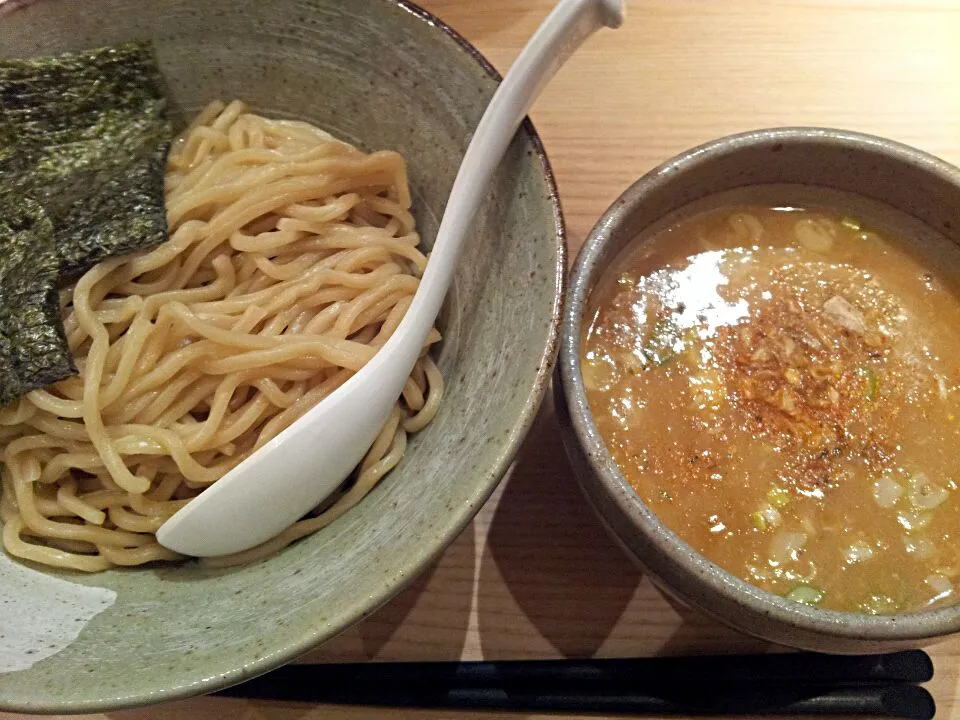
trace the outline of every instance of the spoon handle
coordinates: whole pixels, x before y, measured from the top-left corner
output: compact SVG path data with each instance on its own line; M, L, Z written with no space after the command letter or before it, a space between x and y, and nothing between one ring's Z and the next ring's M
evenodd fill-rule
M428 262L410 307L395 331L377 355L357 375L377 375L379 386L385 394L392 395L389 405L384 406L378 428L382 425L408 377L434 324L453 279L463 248L479 206L488 196L493 176L526 114L545 85L588 37L603 27L619 28L624 18L624 0L560 0L527 43L494 93L475 130L456 175Z
M414 299L397 329L369 362L332 393L177 512L157 530L159 544L186 555L205 557L227 555L247 550L275 537L336 490L368 451L389 416L433 326L453 276L462 245L481 201L488 195L491 178L524 116L541 88L589 35L604 26L617 27L623 16L622 0L561 0L528 43L493 96L468 147L455 180L430 258Z
M415 329L421 346L439 311L455 270L460 253L480 203L488 196L491 180L520 124L543 87L586 39L604 26L615 28L622 24L624 13L622 0L560 0L523 49L493 96L480 121L465 154L452 188L431 255L419 288L404 322L409 318L411 331Z
M402 321L377 355L358 374L376 374L382 390L393 397L383 411L384 421L416 361L440 310L455 273L462 250L479 206L488 196L493 176L527 112L545 85L587 38L603 27L619 28L624 16L624 0L560 0L527 43L496 90L478 124L456 175L428 262L412 302Z

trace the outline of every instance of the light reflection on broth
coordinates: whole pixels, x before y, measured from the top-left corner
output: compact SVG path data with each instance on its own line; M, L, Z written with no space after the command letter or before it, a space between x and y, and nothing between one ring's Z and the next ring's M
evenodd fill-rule
M960 504L956 452L960 445L960 306L949 282L945 261L960 263L960 251L953 247L937 261L924 263L907 239L871 223L871 216L848 216L819 206L729 205L698 211L642 237L610 272L593 296L584 339L583 378L598 429L627 480L663 522L693 547L726 570L776 594L829 609L883 613L917 610L960 599Z

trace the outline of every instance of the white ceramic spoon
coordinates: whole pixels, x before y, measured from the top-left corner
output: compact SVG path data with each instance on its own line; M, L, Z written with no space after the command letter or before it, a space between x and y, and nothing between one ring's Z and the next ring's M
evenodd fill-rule
M339 486L365 455L389 416L433 326L453 276L464 241L480 203L489 193L491 178L523 118L544 85L589 36L604 26L616 28L624 21L623 0L560 0L522 51L494 95L479 124L462 161L423 277L408 312L394 333L368 364L322 401L166 521L156 533L160 545L190 556L219 556L243 551L271 539L319 504Z

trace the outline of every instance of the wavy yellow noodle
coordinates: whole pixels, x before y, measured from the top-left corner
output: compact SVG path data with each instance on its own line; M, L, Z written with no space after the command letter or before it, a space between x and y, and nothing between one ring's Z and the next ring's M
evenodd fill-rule
M410 195L403 157L392 151L364 153L305 123L267 119L248 112L241 102L206 107L172 147L165 181L170 240L154 250L100 263L61 295L64 325L81 375L37 391L0 410L0 439L4 444L0 515L6 552L37 563L84 571L179 559L156 542L154 533L169 516L343 383L371 358L401 322L426 263L410 210ZM443 391L442 377L426 350L440 338L434 330L388 423L355 473L332 502L257 549L209 562L224 566L259 559L327 525L361 500L402 458L408 433L420 431L434 416Z

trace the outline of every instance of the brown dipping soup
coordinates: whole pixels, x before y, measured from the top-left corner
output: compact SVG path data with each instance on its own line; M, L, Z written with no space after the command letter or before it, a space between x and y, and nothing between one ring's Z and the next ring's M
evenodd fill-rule
M809 202L799 206L768 202L763 204L717 204L686 212L641 236L617 262L593 294L583 342L583 378L596 425L625 478L669 529L721 568L775 594L823 608L876 614L915 611L957 601L960 576L960 501L957 451L960 447L960 306L951 283L960 264L960 251L940 236L935 255L923 251L909 230L882 223L880 218Z

